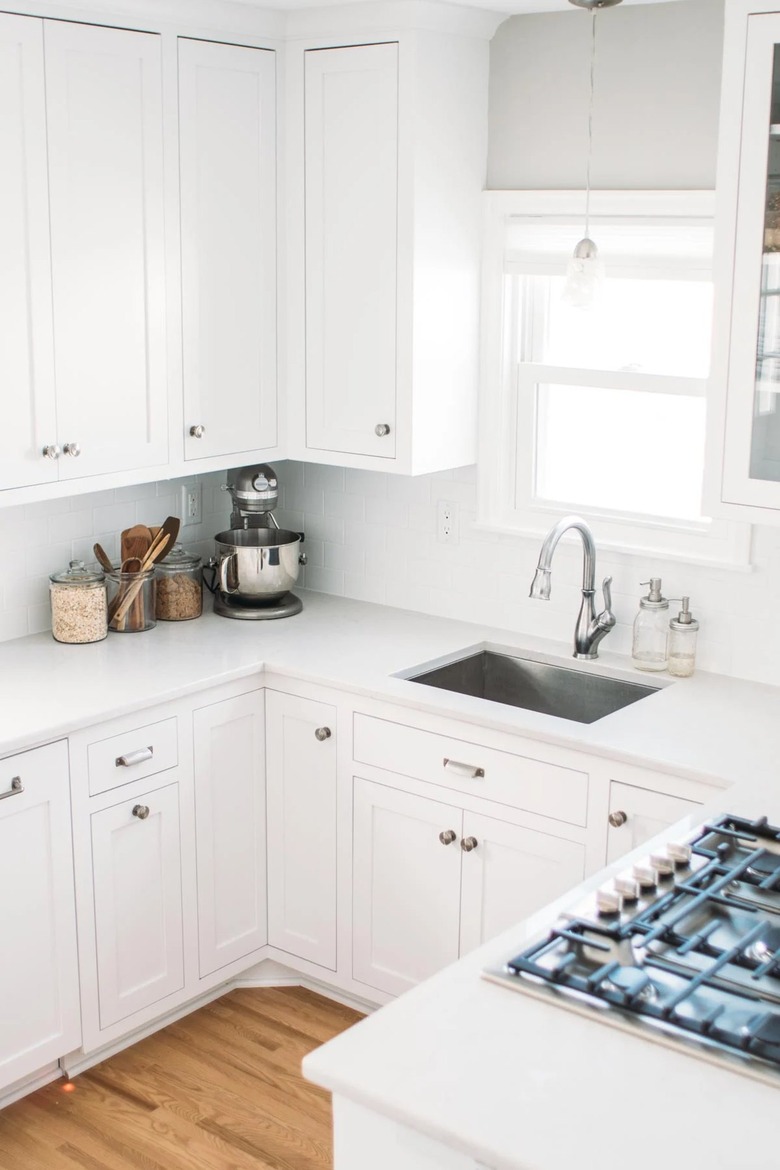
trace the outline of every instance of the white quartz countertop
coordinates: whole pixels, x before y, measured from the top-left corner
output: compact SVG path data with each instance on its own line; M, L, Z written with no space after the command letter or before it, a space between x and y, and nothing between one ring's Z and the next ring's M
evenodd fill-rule
M727 785L747 776L773 776L780 756L780 689L703 673L678 682L589 726L412 683L393 674L485 642L569 661L572 647L520 634L316 593L303 593L304 612L290 619L254 622L226 620L208 613L195 622L159 623L154 630L134 635L111 634L102 642L84 646L58 645L48 632L0 644L0 755L52 739L103 720L265 670L454 718L461 723L497 729ZM577 665L588 672L617 670L643 684L654 678L632 670L629 660L603 651L598 663Z
M479 973L487 966L502 963L548 929L562 907L578 903L580 897L648 851L649 845L603 871L523 924L508 931L304 1058L304 1073L316 1083L467 1154L491 1170L654 1170L664 1166L714 1170L777 1170L780 1073L772 1084L691 1054L685 1047L663 1043L602 1022L595 1013L584 1015L486 981ZM730 791L728 801L742 814L780 819L780 796L765 782ZM681 836L699 817L682 822Z

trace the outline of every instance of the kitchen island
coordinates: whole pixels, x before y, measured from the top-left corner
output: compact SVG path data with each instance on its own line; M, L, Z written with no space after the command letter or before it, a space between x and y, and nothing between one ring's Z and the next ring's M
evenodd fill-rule
M547 933L557 916L649 852L650 842L528 920L500 936L305 1058L304 1074L334 1094L335 1170L356 1170L371 1163L372 1170L469 1170L482 1166L497 1170L569 1170L573 1165L600 1170L656 1170L659 1165L706 1167L711 1170L776 1170L780 1078L730 1069L711 1054L704 1059L673 1039L605 1024L596 1010L584 1015L527 994L515 994L480 977L484 968L503 964L532 940ZM751 817L766 816L780 824L780 798L776 776L766 775L733 787L726 799L730 811ZM682 840L701 818L690 818L676 828L673 839Z

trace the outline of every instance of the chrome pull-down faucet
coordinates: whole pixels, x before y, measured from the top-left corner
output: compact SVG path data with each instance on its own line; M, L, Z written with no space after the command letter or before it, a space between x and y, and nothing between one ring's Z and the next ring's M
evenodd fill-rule
M592 660L598 658L598 645L616 624L616 619L611 609L611 577L604 578L603 584L604 610L596 616L594 601L595 593L595 565L596 553L593 535L587 523L579 516L569 516L560 520L548 533L542 545L537 569L530 590L530 598L549 600L551 593L551 564L553 555L560 539L569 529L578 531L583 541L583 570L582 601L575 628L574 655L576 659Z

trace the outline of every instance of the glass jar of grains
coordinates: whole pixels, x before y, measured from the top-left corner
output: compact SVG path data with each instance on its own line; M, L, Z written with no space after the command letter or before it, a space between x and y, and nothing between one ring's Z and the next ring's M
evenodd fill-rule
M50 575L50 596L53 638L61 643L82 644L104 640L107 635L107 608L105 574L97 567L87 568L82 561L70 561L68 570Z
M157 589L156 616L158 620L172 621L189 620L199 617L202 612L202 581L201 558L185 550L177 543L157 566Z

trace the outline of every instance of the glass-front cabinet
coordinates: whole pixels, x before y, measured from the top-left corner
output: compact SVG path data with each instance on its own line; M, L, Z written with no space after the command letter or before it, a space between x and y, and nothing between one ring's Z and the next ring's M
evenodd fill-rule
M717 392L719 380L726 389L724 409L717 450L710 450L713 463L722 452L721 503L754 509L753 519L780 523L780 12L749 11L761 7L738 0L728 0L718 195L721 205L719 240L721 255L718 293L723 311L715 319L722 336L716 338L712 389Z

